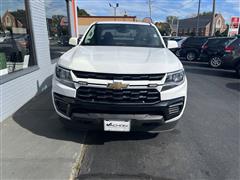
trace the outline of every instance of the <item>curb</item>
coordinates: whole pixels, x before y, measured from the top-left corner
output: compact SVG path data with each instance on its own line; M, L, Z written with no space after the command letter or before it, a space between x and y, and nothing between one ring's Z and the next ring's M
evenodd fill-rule
M75 180L78 175L78 174L80 171L81 167L84 157L87 147L87 145L81 144L80 147L80 151L76 158L75 162L73 164L73 166L72 166L70 175L69 180ZM85 135L83 139L84 139L85 142L86 135Z

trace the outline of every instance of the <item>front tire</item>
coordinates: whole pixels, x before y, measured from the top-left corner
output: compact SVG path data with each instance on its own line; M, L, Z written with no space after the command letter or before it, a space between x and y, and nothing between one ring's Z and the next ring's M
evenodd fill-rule
M222 65L222 61L220 57L216 56L215 56L211 58L209 62L209 65L214 68L218 68Z
M187 62L188 61L192 61L196 60L197 56L197 54L195 52L191 51L189 52L187 52L186 57Z

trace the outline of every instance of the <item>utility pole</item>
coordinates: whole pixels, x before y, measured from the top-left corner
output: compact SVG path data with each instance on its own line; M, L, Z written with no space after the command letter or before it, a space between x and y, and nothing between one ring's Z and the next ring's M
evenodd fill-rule
M119 6L119 3L115 3L117 4L114 6L110 3L109 2L109 6L113 8L114 10L114 16L116 16L116 11Z
M212 17L211 22L210 35L213 36L215 32L215 26L214 28L215 22L215 2L216 4L215 0L212 0L213 3L212 8Z
M152 6L151 8L152 4L151 5L152 1L150 0L148 0L149 10L149 16L152 20L152 8L151 10Z
M178 36L179 26L179 19L177 17L177 26L176 30L177 28L176 32L176 36Z
M198 10L197 21L196 34L198 37L199 35L199 24L200 12L201 0L199 0L198 6Z

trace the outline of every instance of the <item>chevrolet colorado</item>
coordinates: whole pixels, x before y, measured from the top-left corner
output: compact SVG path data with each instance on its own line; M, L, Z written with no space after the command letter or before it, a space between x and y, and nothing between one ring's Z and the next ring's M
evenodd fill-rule
M149 23L131 22L96 22L91 25L79 43L77 38L70 38L69 43L76 46L61 56L56 66L53 78L52 91L52 96L54 107L61 120L65 125L78 126L83 130L125 131L123 132L137 131L160 132L158 131L173 129L181 116L185 108L187 96L187 81L182 64L179 60L166 46L161 35L155 26ZM175 47L174 41L168 41L168 48Z

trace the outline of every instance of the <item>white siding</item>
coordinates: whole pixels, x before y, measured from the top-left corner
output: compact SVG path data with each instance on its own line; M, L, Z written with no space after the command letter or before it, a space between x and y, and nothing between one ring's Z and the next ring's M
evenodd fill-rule
M34 39L36 52L36 58L38 65L40 69L29 74L22 76L10 81L0 85L0 122L6 118L11 115L16 111L36 94L41 91L45 89L49 84L50 80L49 76L51 76L53 72L54 64L51 63L50 57L48 36L46 22L46 17L45 13L44 0L30 0L29 4L30 6L30 16L32 23L34 35Z

